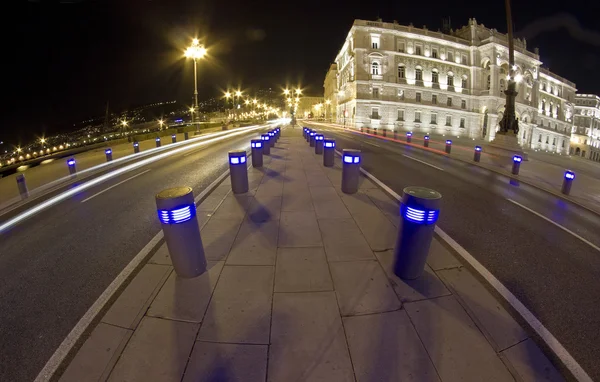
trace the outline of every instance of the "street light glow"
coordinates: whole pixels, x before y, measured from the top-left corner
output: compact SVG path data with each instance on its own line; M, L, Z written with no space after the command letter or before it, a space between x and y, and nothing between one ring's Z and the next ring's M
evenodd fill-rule
M226 92L224 96L229 99L231 97L231 93L229 92L230 91Z
M123 127L126 127L128 124L129 123L125 120L124 119L121 123Z
M239 90L237 90L235 94L237 97L241 97L242 96L242 92Z
M192 41L192 45L186 49L185 53L184 54L186 58L193 58L194 60L199 59L205 56L207 52L206 48L203 46L199 44L199 40L195 37Z

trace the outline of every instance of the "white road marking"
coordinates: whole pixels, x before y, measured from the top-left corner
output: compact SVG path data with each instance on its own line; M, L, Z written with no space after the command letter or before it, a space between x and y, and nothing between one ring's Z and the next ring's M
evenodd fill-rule
M151 171L151 169L149 169L142 172L128 178L122 181L103 190L81 201L81 203L83 203L95 197L100 195L105 192L122 184L139 176Z
M401 154L405 157L421 163L429 166L433 168L437 169L441 171L445 171L445 170L441 168L418 159L404 154Z
M587 244L596 250L600 252L600 248L576 233L561 225L555 222L543 215L517 202L511 199L507 198L507 200L516 205L530 212L552 224L570 234Z
M363 142L373 146L381 148L379 147L382 147L376 144L372 143L371 143L367 141L365 141Z

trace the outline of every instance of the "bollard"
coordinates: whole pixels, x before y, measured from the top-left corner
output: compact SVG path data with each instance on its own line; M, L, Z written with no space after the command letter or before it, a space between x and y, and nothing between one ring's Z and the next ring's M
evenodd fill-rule
M398 138L397 134L397 130L395 129L394 128L393 135L394 140L397 140Z
M514 155L513 158L512 174L515 175L519 175L520 165L522 161L522 157L518 155Z
M474 155L474 159L472 159L476 162L480 162L481 153L482 151L482 147L480 146L475 146Z
M446 140L446 144L445 151L448 155L449 154L451 153L452 141L450 140Z
M206 259L200 234L200 230L196 214L196 209L192 187L178 187L162 191L155 196L156 206L170 257L175 271L178 276L184 278L191 278L199 276L206 271Z
M307 133L307 129L305 126L303 129L303 138L306 139Z
M16 180L20 196L23 199L27 198L29 195L24 174L21 174L17 175Z
M77 170L76 169L76 163L74 158L71 158L67 160L67 163L70 175L72 176L76 175Z
M158 137L155 139L156 145L156 147L161 147L161 139L162 138Z
M184 132L184 140L188 140L189 138L189 134L188 132Z
M112 159L112 149L110 148L106 149L105 148L106 161L108 162L112 161L113 157Z
M315 147L315 141L316 131L312 130L311 131L309 134L309 146L311 147Z
M407 132L406 135L406 141L407 143L411 143L412 139L412 132Z
M270 155L270 146L269 142L270 138L268 134L262 134L261 137L261 139L263 143L262 151L264 155Z
M312 130L311 129L307 129L306 136L305 138L306 142L309 142L310 138L310 134Z
M252 139L251 142L252 165L254 167L262 167L263 165L263 157L262 140L258 139Z
M365 133L364 132L364 126L361 126L360 130L361 128L361 132Z
M377 136L378 134L378 128L374 128L373 131L374 131L374 135Z
M413 187L404 188L400 206L401 222L394 251L394 272L399 278L410 280L418 278L423 274L426 260L439 214L440 204L442 196L436 191L422 187Z
M172 134L171 139L172 137L172 143L176 143L177 139L176 138L176 134Z
M133 143L134 153L139 153L140 149L139 148L139 143L136 141Z
M329 139L325 138L323 142L323 147L324 145L323 152L323 165L326 167L333 167L334 165L335 142L335 140L333 139Z
M249 188L248 174L247 170L246 159L246 151L242 150L236 150L228 152L229 160L230 176L233 194L239 194L248 192Z
M367 129L367 134L370 134L371 133L370 128L370 127L365 128Z
M272 149L275 145L276 138L275 137L275 133L272 131L268 131L269 139L269 144Z
M316 134L315 137L315 154L320 155L322 155L323 154L324 138L323 134Z
M384 128L383 127L382 132L383 137L387 137L387 130L388 129Z
M349 194L353 194L357 192L359 184L360 168L361 154L360 150L346 149L343 150L342 159L343 164L342 171L342 179L341 190L345 193Z
M429 142L430 138L427 134L426 136L425 134L423 143L424 147L429 147Z
M571 188L572 183L575 177L575 173L574 172L570 170L566 170L564 174L563 184L562 185L561 192L566 195L569 195Z

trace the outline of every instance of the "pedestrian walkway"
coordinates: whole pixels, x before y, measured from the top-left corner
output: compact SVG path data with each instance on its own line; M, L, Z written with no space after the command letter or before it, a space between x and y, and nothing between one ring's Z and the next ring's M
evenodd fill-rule
M351 195L341 193L341 167L326 168L301 136L301 128L282 128L282 136L261 169L249 168L250 192L233 196L226 181L197 207L202 237L210 269L195 279L179 279L173 271L166 246L162 245L112 305L65 371L60 381L360 381L562 381L561 376L529 337L496 300L438 239L433 240L424 276L414 281L403 281L393 274L391 266L399 216L397 203L364 177L358 193Z

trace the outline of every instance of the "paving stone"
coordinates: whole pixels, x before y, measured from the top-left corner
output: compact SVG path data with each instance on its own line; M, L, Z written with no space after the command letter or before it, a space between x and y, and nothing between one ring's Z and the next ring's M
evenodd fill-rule
M347 316L361 314L385 312L400 309L401 305L388 280L379 263L375 260L371 261L332 262L330 267L342 316Z
M166 243L163 243L148 262L150 264L168 265L172 265L172 261L171 260Z
M466 381L481 382L514 381L514 379L495 352L454 296L448 296L435 299L427 300L404 304L404 307L440 376L443 382Z
M208 222L212 216L213 216L214 212L202 211L197 211L196 220L197 218L199 228L202 229Z
M329 179L323 171L319 170L317 171L312 171L306 172L307 184L310 186L330 186L332 185Z
M280 221L278 247L309 247L322 245L321 235L314 211L282 211Z
M314 200L339 200L339 196L336 192L334 187L330 185L326 186L310 186L309 189L311 196Z
M283 182L276 182L270 181L272 182L262 183L260 184L256 192L255 197L259 197L274 196L281 197L283 192Z
M246 211L253 199L253 197L245 195L239 195L229 194L223 201L213 216L214 219L238 219L240 220L244 218Z
M227 260L227 265L274 265L276 256L279 227L278 221L272 221L257 223L246 219L242 224L239 231Z
M369 246L353 219L319 219L319 226L322 235L328 262L337 261L344 261L373 259L373 254Z
M462 266L462 263L443 246L438 238L434 237L432 241L427 259L427 264L435 271L439 270L444 269L454 268Z
M197 277L189 279L181 278L177 276L176 272L172 272L149 308L147 315L162 318L191 322L200 323L202 320L216 284L223 267L223 262L208 262L208 271Z
M358 214L354 214L353 217L356 223L373 251L382 251L394 248L398 234L398 230L381 211L376 210L368 213Z
M266 377L267 359L268 345L253 345L227 344L203 342L196 342L182 382L212 381L243 382L264 382Z
M520 377L519 382L539 382L543 381L554 382L563 382L565 380L552 364L535 343L532 339L528 339L512 347L501 352L501 354L508 362L510 368Z
M527 338L527 334L489 291L465 268L444 269L436 273L442 278L452 291L462 305L482 331L494 348L498 351L505 349L518 343Z
M333 290L333 286L326 258L325 253L322 247L310 247L308 248L279 248L277 252L277 261L275 277L275 292L303 292L324 291Z
M269 337L274 271L274 267L268 266L225 266L215 290L201 328L198 339L204 341L217 342L240 343L269 344Z
M268 368L268 381L276 382L283 381L323 381L350 382L355 380L344 336L344 332L334 292L313 292L311 293L274 293L272 326Z
M397 201L393 199L380 189L369 189L360 191L369 196L373 203L379 207L383 212L392 216L399 216L399 206Z
M198 330L198 324L167 320L149 317L145 317L127 345L110 376L109 381L145 381L180 382Z
M305 184L307 184L307 180L306 175L302 167L291 167L288 163L288 165L284 174L286 179L285 182L288 183L293 182L297 182Z
M281 210L284 211L313 211L314 209L311 196L308 187L302 187L296 186L291 183L285 183Z
M401 310L393 312L343 318L345 328L357 382L386 381L400 381L439 382L440 380L432 363L405 311Z
M116 362L127 342L134 331L106 324L99 323L73 359L61 377L59 382L81 382L106 380L108 374Z
M255 222L277 221L280 219L280 215L282 200L281 196L257 196L255 198L251 203L247 211L246 219Z
M380 212L378 207L372 202L368 195L361 191L355 194L343 194L341 197L342 201L346 206L348 210L352 215L365 214Z
M241 221L237 219L211 219L205 227L201 231L201 235L205 253L207 260L220 261L226 258L237 235Z
M212 212L216 210L223 200L228 193L231 192L231 184L225 185L223 183L219 186L212 192L198 205L197 210L202 211Z
M168 275L173 270L170 266L151 264L146 264L133 279L130 283L120 295L102 319L102 322L121 327L135 329L145 313L153 298L158 292Z
M375 252L376 257L378 258L394 289L401 302L409 302L449 295L451 294L442 281L437 276L430 267L426 265L424 273L420 278L413 280L405 280L401 279L393 273L393 259L394 255L392 250L381 252Z

